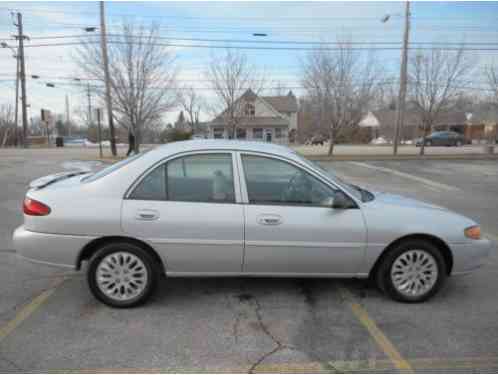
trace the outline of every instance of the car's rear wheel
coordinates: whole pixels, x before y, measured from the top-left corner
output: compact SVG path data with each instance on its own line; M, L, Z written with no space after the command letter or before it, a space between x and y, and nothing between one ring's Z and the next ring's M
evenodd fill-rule
M380 288L393 299L403 302L422 302L433 296L442 286L447 276L447 270L445 262L438 248L429 241L421 240L410 240L402 242L389 252L382 260L377 272L377 282Z
M158 275L157 266L152 258L140 247L129 243L124 242L122 243L113 243L105 245L94 254L90 260L87 275L87 279L90 289L94 296L102 302L110 306L122 308L136 306L145 302L153 291L157 283Z
M428 147L432 146L432 142L430 140L426 140L425 145L426 146L430 146Z
M456 147L458 147L462 146L463 143L461 142L463 141L457 140L456 145Z

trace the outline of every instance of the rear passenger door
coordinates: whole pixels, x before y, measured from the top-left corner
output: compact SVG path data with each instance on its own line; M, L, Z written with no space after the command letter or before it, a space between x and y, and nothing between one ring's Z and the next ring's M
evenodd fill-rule
M229 152L206 152L180 156L158 165L140 179L123 202L122 215L123 230L129 235L146 240L159 252L165 262L167 273L171 275L241 273L243 250L243 206L237 203L240 199L239 179L233 161L233 155Z

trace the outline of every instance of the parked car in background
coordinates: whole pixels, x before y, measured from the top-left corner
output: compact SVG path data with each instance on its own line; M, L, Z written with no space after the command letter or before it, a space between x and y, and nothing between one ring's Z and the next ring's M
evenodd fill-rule
M142 303L150 296L161 274L170 277L218 277L239 276L372 278L386 294L399 301L421 302L435 294L449 275L464 274L481 266L491 250L492 243L481 236L479 225L475 221L441 207L388 193L375 192L347 183L286 147L256 142L204 140L171 143L131 157L92 174L86 171L65 172L41 178L31 183L24 202L24 224L15 231L13 241L18 254L33 261L79 269L85 261L89 287L97 299L116 307L128 307Z
M377 145L383 145L388 144L391 142L385 138L381 136L377 138L371 140L370 144Z
M452 131L440 131L432 133L426 137L425 146L456 146L458 147L463 145L466 143L463 135ZM416 146L422 146L423 138L416 138Z
M311 138L311 145L321 145L323 146L326 141L326 138L324 136L320 135L316 135Z

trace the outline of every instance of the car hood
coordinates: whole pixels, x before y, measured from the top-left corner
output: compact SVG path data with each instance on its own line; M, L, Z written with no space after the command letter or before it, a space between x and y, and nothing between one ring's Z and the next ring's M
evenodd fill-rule
M375 200L378 203L393 205L402 207L423 208L433 209L440 210L447 210L446 208L429 203L406 197L399 195L383 192L373 192L375 196Z

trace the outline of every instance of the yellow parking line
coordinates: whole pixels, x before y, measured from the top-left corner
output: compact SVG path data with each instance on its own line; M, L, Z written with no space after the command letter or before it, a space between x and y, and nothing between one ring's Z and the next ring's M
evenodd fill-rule
M405 372L413 372L413 368L407 360L403 358L393 344L370 317L364 308L353 300L349 292L343 288L340 288L339 290L344 300L348 302L353 313L363 326L365 327L377 344L387 356L395 367L396 368Z
M32 314L54 293L57 288L66 278L57 278L49 289L44 291L32 300L19 311L12 320L11 320L5 325L0 328L0 343Z

